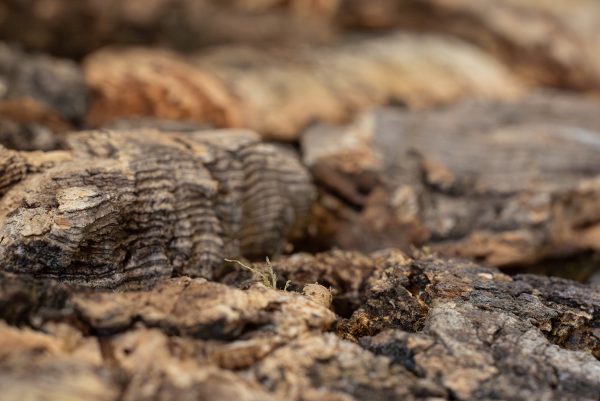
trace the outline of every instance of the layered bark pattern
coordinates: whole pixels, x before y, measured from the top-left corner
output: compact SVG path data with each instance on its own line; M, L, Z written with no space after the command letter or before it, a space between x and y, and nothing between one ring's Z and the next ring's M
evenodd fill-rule
M255 134L242 131L213 131L179 134L146 130L88 132L74 135L69 138L70 151L41 154L2 150L2 182L0 252L6 270L96 287L149 286L159 278L182 274L212 278L226 257L263 257L281 252L287 238L306 220L314 195L309 176L293 153L285 147L261 143Z

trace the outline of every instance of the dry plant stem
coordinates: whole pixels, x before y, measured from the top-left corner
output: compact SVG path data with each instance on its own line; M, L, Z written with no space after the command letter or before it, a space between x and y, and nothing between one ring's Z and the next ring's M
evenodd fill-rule
M250 266L238 260L224 259L227 262L234 263L251 272L255 278L259 279L267 288L277 289L277 276L273 269L270 259L266 257L267 270L261 270ZM288 287L291 282L290 280L287 280L284 286L283 291L287 291Z

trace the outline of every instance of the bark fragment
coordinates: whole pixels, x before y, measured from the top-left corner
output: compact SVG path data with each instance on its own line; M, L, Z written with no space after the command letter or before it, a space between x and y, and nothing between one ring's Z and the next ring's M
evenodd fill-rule
M70 152L31 153L3 150L0 210L0 250L5 270L54 278L80 285L112 288L120 286L149 286L159 278L180 275L214 277L226 257L262 257L281 252L286 238L294 234L305 222L314 196L310 178L291 150L286 147L261 143L255 134L244 131L214 131L174 134L148 130L86 132L71 136L69 140Z
M72 129L72 123L80 121L87 110L87 89L81 69L73 62L54 58L43 55L27 54L0 42L0 145L19 150L50 150L62 148L61 134Z
M597 103L569 95L542 91L514 104L471 100L454 106L432 111L410 112L397 109L386 109L362 117L349 127L316 126L308 130L302 138L304 158L324 192L315 213L315 228L327 237L333 235L333 243L346 248L369 250L426 243L442 253L475 259L497 266L533 263L546 257L566 255L600 247L598 202L600 169L598 154L600 147L600 121L596 117Z
M358 111L392 101L404 103L416 108L434 104L445 103L470 95L505 98L515 97L520 91L518 83L495 61L473 47L452 39L426 35L397 34L383 37L353 40L329 47L301 47L289 49L262 49L238 46L222 47L185 57L163 51L138 49L122 50L105 50L92 54L85 62L86 79L93 92L91 108L86 120L91 125L100 125L122 117L146 116L173 119L185 119L222 126L240 126L254 129L263 136L280 140L294 140L300 130L315 121L344 121Z
M600 296L594 288L567 280L526 275L510 277L493 268L455 260L442 260L429 256L412 259L396 249L368 255L336 251L315 255L299 254L274 260L277 273L300 271L292 277L295 286L331 282L334 298L353 296L357 305L348 318L337 317L337 336L330 332L335 315L322 305L298 293L272 290L257 283L244 290L200 279L180 278L163 280L152 290L114 293L75 290L55 283L0 272L0 303L8 299L14 310L21 303L28 311L26 319L7 319L11 312L1 307L0 378L9 401L26 395L39 399L39 393L55 400L81 396L102 400L165 400L177 396L183 399L304 400L430 400L434 399L485 400L497 398L521 400L567 399L593 400L599 398L600 348ZM353 260L360 260L359 274L349 274L335 281L330 277Z
M367 2L358 0L346 0L339 14L342 25L348 28L381 29L397 28L450 34L472 42L505 61L508 66L530 83L572 88L585 91L597 91L600 86L600 62L599 51L600 26L599 21L600 5L594 0L556 1L524 0L479 1L463 0L454 1L434 0L417 1L411 0L376 0Z

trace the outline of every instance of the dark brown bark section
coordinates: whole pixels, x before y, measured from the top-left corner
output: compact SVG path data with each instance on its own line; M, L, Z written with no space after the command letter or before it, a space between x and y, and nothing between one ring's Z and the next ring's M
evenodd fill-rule
M50 150L62 147L62 139L60 134L72 129L74 123L80 122L87 111L88 101L87 87L80 67L70 61L53 58L44 55L28 54L0 43L0 144L12 149L27 150Z
M594 288L565 280L525 275L512 278L492 269L470 263L424 256L412 260L400 251L390 250L369 256L339 251L315 255L299 254L273 261L276 272L284 279L291 279L296 289L315 281L332 286L335 311L351 299L352 310L344 309L349 318L337 317L323 305L295 292L285 292L244 281L242 289L201 279L180 278L161 281L153 290L130 292L80 292L52 282L0 273L0 306L1 319L0 368L4 398L14 401L25 394L33 398L62 399L73 397L106 400L220 399L327 400L429 400L433 399L474 400L503 399L526 400L560 399L596 400L600 394L600 336L600 296ZM335 327L338 335L328 332Z
M291 1L273 0L264 1L260 0L227 1L215 0L129 0L123 1L111 0L105 1L83 0L75 2L67 0L4 0L0 6L0 39L20 43L29 48L69 57L80 57L102 46L110 44L132 44L163 45L186 50L217 43L239 42L252 43L272 43L323 42L331 39L334 33L333 18L338 5L338 0L295 0Z
M369 250L426 243L442 253L477 259L498 266L533 263L547 257L566 255L600 248L600 210L598 206L600 166L600 120L596 117L597 103L569 95L543 92L516 103L489 102L473 100L435 111L411 112L398 109L382 110L362 117L346 128L323 126L311 128L302 138L305 162L310 166L323 191L314 215L315 229L323 234L315 242L333 238L333 244L346 248Z

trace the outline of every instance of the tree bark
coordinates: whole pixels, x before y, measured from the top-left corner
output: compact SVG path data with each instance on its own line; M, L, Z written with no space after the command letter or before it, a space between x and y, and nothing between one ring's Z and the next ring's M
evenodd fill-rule
M600 4L593 0L557 1L523 0L478 1L464 0L451 1L437 0L376 0L367 2L358 0L345 0L339 13L340 23L348 29L364 29L383 30L395 28L444 33L464 39L476 44L502 60L529 83L598 92L600 85L600 27L596 17L600 12Z
M254 129L266 138L289 141L297 139L301 130L316 121L340 122L351 118L356 112L376 105L397 102L416 108L450 102L469 95L497 98L512 98L521 93L520 86L507 71L495 61L473 47L453 39L424 35L399 34L376 38L351 40L331 47L303 47L277 50L235 46L218 48L186 57L159 50L138 49L101 51L90 56L84 66L87 82L93 94L90 110L85 121L92 126L103 125L117 118L146 116L170 119L183 119L225 127L242 127Z
M225 258L264 256L282 252L288 237L298 231L307 218L314 196L314 191L308 174L292 151L286 147L261 143L256 134L245 131L212 131L172 134L150 130L80 132L69 137L69 152L19 152L3 149L0 158L0 252L4 270L58 279L80 285L96 287L147 287L160 278L180 274L211 278L216 275Z
M427 400L438 399L483 400L492 399L541 400L545 399L594 400L600 396L600 337L600 297L590 287L565 280L524 275L511 278L496 270L465 262L443 260L424 255L412 260L400 251L391 250L370 255L338 251L315 255L299 254L276 260L273 267L282 281L290 279L295 290L317 281L333 289L333 310L296 291L273 290L253 281L246 272L232 270L227 278L232 285L208 282L203 279L179 278L162 280L153 290L129 292L81 292L51 281L0 273L0 332L0 376L4 398L9 401L43 395L49 400L76 397L103 400L224 399L309 400ZM257 264L253 267L260 270L266 266Z
M0 39L17 42L31 49L41 50L62 56L81 57L100 47L111 44L132 44L163 45L182 50L188 50L212 44L236 42L251 43L285 43L324 42L333 39L335 29L333 19L338 7L339 0L295 0L291 1L273 0L235 0L231 1L213 0L131 0L125 1L109 0L105 1L83 0L75 2L67 0L5 0L0 9Z
M44 55L28 54L0 43L0 144L14 149L25 150L53 150L61 147L61 134L71 130L74 124L82 120L87 111L88 103L88 91L81 68L71 61L49 57Z
M319 205L315 211L313 232L322 233L315 237L313 243L350 249L374 250L392 246L408 248L410 244L427 244L443 254L465 257L498 266L522 265L536 262L544 258L600 249L600 211L597 200L600 195L600 158L600 121L597 116L598 103L575 96L541 91L520 102L506 103L471 100L454 106L431 111L413 112L391 108L367 114L345 128L324 125L311 127L302 138L304 161L311 169L322 191Z

